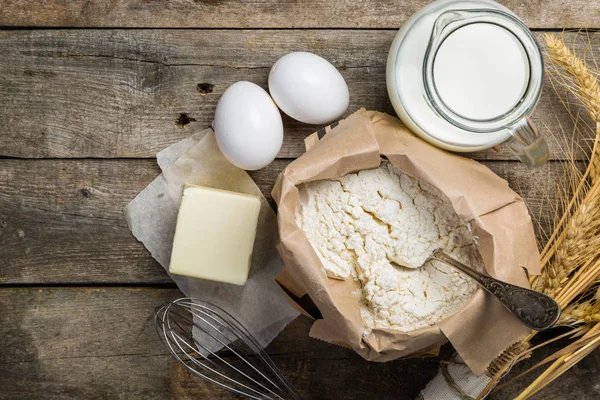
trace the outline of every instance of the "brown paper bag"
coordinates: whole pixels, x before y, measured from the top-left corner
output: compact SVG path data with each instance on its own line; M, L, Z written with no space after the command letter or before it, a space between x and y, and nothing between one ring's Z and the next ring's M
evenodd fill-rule
M273 196L278 205L278 222L281 243L278 248L287 268L277 279L297 308L315 320L310 333L312 337L351 348L367 360L386 361L402 357L435 354L448 339L475 374L482 374L490 362L509 346L527 334L529 330L523 325L493 297L480 288L460 311L435 325L408 332L402 332L390 329L374 329L364 336L365 326L359 312L359 299L353 293L359 285L351 278L342 281L328 278L319 258L295 220L299 192L297 186L306 182L332 178L359 171L378 167L384 157L404 172L441 190L449 199L458 215L470 223L487 271L491 276L528 288L527 272L533 275L539 273L539 255L530 216L522 199L508 187L507 182L477 162L439 149L414 136L399 120L383 113L360 110L336 126L312 135L306 140L309 151L294 161L281 173L273 190Z

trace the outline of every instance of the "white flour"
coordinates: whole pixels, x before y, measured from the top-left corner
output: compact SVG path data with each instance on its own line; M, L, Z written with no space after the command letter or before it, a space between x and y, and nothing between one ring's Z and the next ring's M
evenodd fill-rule
M475 283L450 267L439 263L430 263L420 267L434 250L441 249L461 261L482 270L483 266L473 237L468 227L456 214L448 200L435 188L422 184L387 163L379 168L348 175L334 180L312 182L301 187L296 219L320 257L329 278L345 279L351 276L360 282L362 289L360 296L362 301L361 314L368 328L390 328L407 331L431 325L456 312L469 300L476 289ZM407 267L399 268L391 265L390 260Z

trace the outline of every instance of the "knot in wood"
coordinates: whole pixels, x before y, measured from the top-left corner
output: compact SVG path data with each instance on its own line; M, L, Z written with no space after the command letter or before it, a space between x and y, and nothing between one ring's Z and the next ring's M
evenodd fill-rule
M212 93L214 89L214 85L209 83L200 83L197 85L197 89L200 94L204 96L205 95L209 93Z

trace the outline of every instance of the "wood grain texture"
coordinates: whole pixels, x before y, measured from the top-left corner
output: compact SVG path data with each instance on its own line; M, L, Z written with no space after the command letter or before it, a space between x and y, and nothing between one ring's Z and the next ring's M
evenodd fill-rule
M3 351L0 355L0 384L3 388L0 399L56 399L71 398L86 399L141 398L145 399L226 398L232 397L170 365L175 363L160 342L153 325L153 311L157 305L181 296L177 290L64 288L60 289L0 289L0 335L3 339ZM310 320L301 318L291 324L268 349L277 364L307 398L337 398L360 399L377 390L386 398L413 398L435 373L437 366L436 358L397 361L385 364L368 363L350 350L308 338ZM342 375L354 382L354 388L347 387L347 381L321 378L333 374Z
M142 245L135 240L129 231L123 216L123 207L160 173L156 163L149 160L113 162L87 161L41 161L0 160L0 258L4 261L0 267L0 282L68 282L72 283L99 282L168 282L169 278L160 266L149 255ZM38 281L39 276L46 277Z
M388 49L396 32L379 30L120 30L0 30L0 42L4 50L0 62L0 123L4 128L0 149L0 156L32 158L81 158L154 157L157 152L197 130L210 126L218 99L228 86L239 80L253 81L266 88L269 68L281 55L294 50L306 50L322 55L338 67L348 83L352 95L348 114L362 107L393 113L385 85L385 65ZM549 139L553 159L564 159L563 132L573 132L573 123L548 83L540 104L533 117L542 133L559 135ZM279 157L295 158L304 152L303 138L320 127L303 124L284 116L285 138ZM584 37L568 33L565 40L572 42L579 54L586 54L589 61L600 58L600 36L595 35L587 45ZM506 148L475 153L477 159L515 159ZM176 123L183 113L192 120L184 127ZM584 153L578 149L575 157L582 158Z
M245 30L209 29L128 29L0 30L0 125L0 344L0 399L230 399L234 397L192 377L167 354L154 332L152 313L157 305L181 296L177 289L162 288L14 287L20 285L168 285L172 281L127 229L121 210L160 172L153 159L157 151L210 125L219 95L233 82L246 79L266 87L268 71L277 58L290 51L303 50L318 53L336 65L349 83L351 98L350 112L362 107L393 113L385 88L385 60L397 27L429 0L293 1L174 0L46 1L0 1L0 26L249 28ZM403 360L383 364L366 362L351 351L308 338L310 320L300 318L289 325L267 350L305 399L411 399L437 371L438 358ZM501 0L534 28L600 27L600 8L594 0ZM549 216L544 182L553 182L561 175L559 162L533 171L516 162L505 149L473 155L509 182L527 201L533 214ZM598 373L600 355L597 351L533 399L556 400L568 398L590 400L600 398ZM286 137L279 159L266 169L250 174L268 198L277 173L304 151L303 138L318 128L304 125L285 117ZM542 130L558 133L550 142L554 160L566 158L560 146L574 126L548 85L534 119ZM566 39L591 61L600 57L600 38L593 36L588 47L584 37L568 34ZM522 381L489 397L493 400L511 400L526 383ZM534 358L514 370L520 372L559 347L541 349Z
M0 284L73 283L170 283L170 279L139 242L130 234L123 216L123 209L138 193L160 173L154 160L18 160L0 159L0 260ZM534 215L545 215L549 214L546 183L556 181L561 174L560 164L554 162L543 168L530 169L517 162L485 162L494 172L507 179L512 188L522 194ZM252 177L273 205L270 193L276 177L290 160L277 160L263 170L250 173Z
M192 376L176 363L162 346L155 332L153 321L154 307L181 296L177 289L81 288L5 288L0 291L0 334L3 350L0 354L0 400L113 399L209 399L220 400L237 398ZM302 316L289 325L266 350L305 399L412 399L437 371L438 358L401 360L385 363L366 362L352 351L309 338L310 321ZM600 353L595 352L575 369L562 376L552 388L541 393L533 399L559 400L569 393L571 399L590 400L597 399L599 379L594 370L600 360ZM514 398L516 390L500 392L491 396L491 400L506 400ZM539 351L540 359L558 346ZM447 346L441 356L447 358L452 352ZM533 361L516 368L522 370Z
M119 0L92 2L81 0L63 0L43 2L32 0L5 1L0 14L0 24L9 26L74 27L192 27L243 28L250 27L273 28L397 28L411 15L430 1L424 0L374 0L340 1L312 0L297 1L285 0L263 0L245 1L221 0L217 1L203 0L192 1L184 0L159 1ZM510 8L533 28L600 27L600 15L595 1L579 0L534 0L526 2L515 0L501 0L500 3Z

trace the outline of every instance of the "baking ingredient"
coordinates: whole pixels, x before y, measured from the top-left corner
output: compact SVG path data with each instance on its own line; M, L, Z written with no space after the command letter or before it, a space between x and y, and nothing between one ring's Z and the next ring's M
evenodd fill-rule
M436 87L441 98L448 107L458 114L471 119L482 120L497 118L514 108L523 97L529 82L529 62L522 44L512 33L500 26L488 23L473 23L460 28L449 35L442 43L435 57L434 68L434 78Z
M408 331L431 325L456 312L469 300L477 288L474 282L451 267L435 262L422 265L435 249L440 249L464 263L480 270L484 267L468 225L458 217L449 201L439 190L398 171L396 167L387 163L376 169L366 170L335 179L311 182L301 186L296 220L320 258L328 276L337 279L354 278L360 285L361 315L368 328L390 328L403 331ZM391 265L390 260L405 267L399 268Z
M512 137L509 125L530 114L540 98L543 78L543 59L534 37L510 10L493 0L436 0L421 9L405 22L393 41L388 57L386 69L387 88L393 107L406 126L424 139L437 146L451 151L468 152L483 150L505 142ZM542 162L546 152L542 145L528 143L538 154L531 155L514 144L510 146L526 163ZM430 56L431 63L424 62L426 53Z
M185 185L177 222L169 270L172 274L242 285L247 281L260 208L260 199L255 196L192 185Z
M283 124L279 110L267 92L259 86L251 82L241 81L233 84L222 95L217 105L213 123L213 127L219 148L228 160L237 167L247 170L255 170L260 169L271 163L280 151L283 140Z
M284 113L301 122L312 124L323 124L331 122L339 118L348 109L349 99L349 92L346 82L340 73L333 65L323 58L314 54L306 52L294 52L281 57L272 67L269 76L269 90L275 102Z

